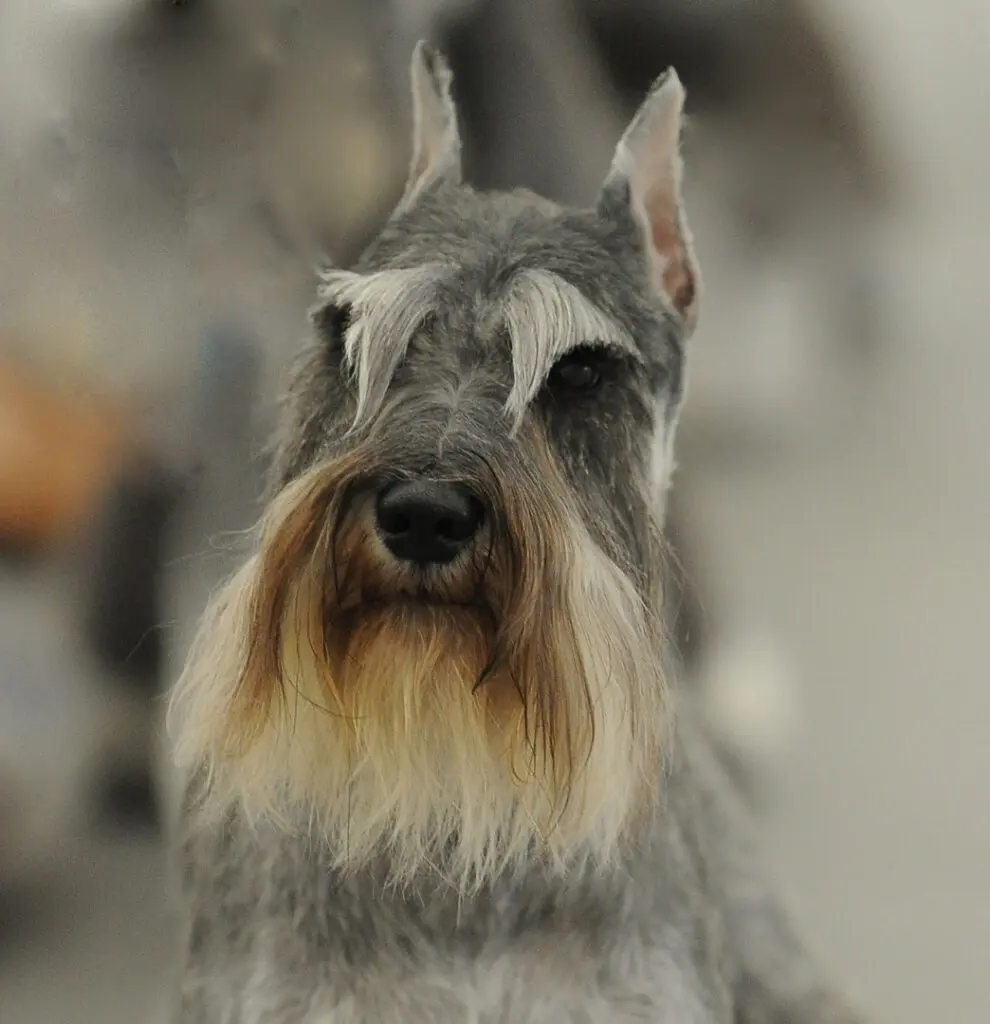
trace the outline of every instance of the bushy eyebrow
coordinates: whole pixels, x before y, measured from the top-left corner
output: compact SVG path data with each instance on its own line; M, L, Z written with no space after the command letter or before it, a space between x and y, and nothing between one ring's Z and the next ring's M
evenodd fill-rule
M539 269L523 269L513 276L501 301L500 310L511 340L514 381L506 409L517 422L540 389L553 366L564 354L579 346L596 345L615 348L628 355L637 356L637 350L630 335L571 284L558 275Z
M440 288L456 276L455 266L432 263L413 268L385 270L366 274L333 269L323 273L319 293L322 306L334 305L348 308L349 314L345 338L345 363L357 386L357 407L354 428L364 424L379 411L395 373L418 329L431 314L440 313ZM630 335L562 276L538 268L525 268L514 273L501 293L494 297L484 326L504 327L509 335L514 379L505 410L517 425L557 360L576 347L587 345L610 346L638 359L638 352Z
M345 335L345 361L357 384L358 396L354 427L359 426L373 417L381 406L395 372L405 355L411 340L426 318L436 310L439 286L453 274L452 267L441 264L426 264L412 269L385 270L367 274L338 270L324 271L318 293L322 304L347 307L349 311L348 326Z

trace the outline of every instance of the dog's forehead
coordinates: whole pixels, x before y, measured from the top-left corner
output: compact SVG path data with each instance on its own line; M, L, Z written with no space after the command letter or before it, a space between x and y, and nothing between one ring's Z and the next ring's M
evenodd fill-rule
M509 408L518 417L533 398L554 361L577 345L601 344L620 349L649 365L664 361L672 333L661 308L651 302L642 285L641 257L616 243L593 213L563 209L529 194L483 194L457 189L442 191L390 223L353 270L327 272L320 295L325 303L347 307L346 356L358 384L360 414L371 415L379 408L396 370L414 344L454 366L466 356L474 360L496 353L510 355L511 374Z
M624 319L642 304L636 272L639 266L637 254L589 212L565 208L525 190L485 193L461 187L439 189L419 202L412 210L388 224L355 269L359 271L411 268L424 264L443 264L457 270L459 293L450 292L448 299L464 301L497 293L500 286L519 269L537 269L560 276L613 319Z

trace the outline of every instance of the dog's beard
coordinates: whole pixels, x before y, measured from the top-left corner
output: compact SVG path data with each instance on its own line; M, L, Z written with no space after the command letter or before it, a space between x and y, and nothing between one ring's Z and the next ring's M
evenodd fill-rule
M206 615L171 703L170 716L179 764L206 777L199 813L221 813L236 802L249 817L266 816L286 827L317 827L327 840L339 869L383 863L392 881L407 881L426 867L440 872L461 890L477 887L524 858L536 857L550 870L567 871L579 860L612 861L642 814L654 806L665 717L656 624L629 579L599 550L564 500L510 501L507 516L515 544L491 538L488 550L429 594L404 594L359 515L341 519L348 467L341 465L312 471L288 487L273 503L263 524L259 553L218 593Z

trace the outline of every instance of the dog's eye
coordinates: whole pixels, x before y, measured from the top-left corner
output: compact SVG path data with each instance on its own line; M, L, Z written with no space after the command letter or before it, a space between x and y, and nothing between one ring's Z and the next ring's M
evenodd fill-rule
M328 343L332 346L342 346L346 332L350 324L351 316L351 306L345 305L330 305L321 311L319 318L319 324Z
M345 350L346 334L351 322L352 310L349 304L327 304L314 315L313 320L322 342L325 362L328 368L342 371L346 376L350 370L345 359Z
M603 350L592 346L582 346L569 352L558 361L551 370L548 380L551 386L577 393L589 394L597 390L603 381Z

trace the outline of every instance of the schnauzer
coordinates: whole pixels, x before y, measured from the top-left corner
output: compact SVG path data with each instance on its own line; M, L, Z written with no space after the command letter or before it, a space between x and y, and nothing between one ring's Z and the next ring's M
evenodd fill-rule
M685 380L685 348L697 317L701 283L680 198L682 86L673 70L659 80L621 139L594 208L564 209L528 193L479 193L462 184L459 136L448 67L422 42L413 56L414 155L405 192L385 228L351 271L325 271L311 341L294 374L275 445L270 498L255 553L220 591L204 619L169 709L177 755L189 781L181 831L184 961L174 1020L183 1024L547 1024L649 1021L671 1024L852 1024L861 1018L823 979L766 884L746 819L687 706L679 707L661 618L662 515Z

